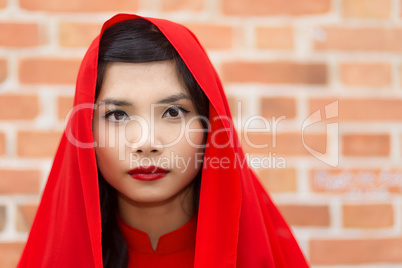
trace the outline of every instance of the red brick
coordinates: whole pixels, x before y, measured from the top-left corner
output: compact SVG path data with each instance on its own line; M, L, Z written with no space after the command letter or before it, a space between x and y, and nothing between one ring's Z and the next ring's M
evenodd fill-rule
M31 131L20 131L17 138L18 144L17 153L18 151L18 156L23 157L30 157L39 158L54 157L56 150L62 135L60 132Z
M39 111L39 103L37 95L13 95L9 94L7 95L2 95L0 98L0 120L32 120L38 115Z
M62 47L88 47L96 36L100 33L101 28L101 24L88 23L64 22L61 22L59 29L59 42Z
M242 116L244 116L248 106L248 101L246 101L236 96L233 96L227 95L227 99L231 113L232 116L236 118L239 113Z
M344 63L340 65L340 70L341 80L345 85L352 86L378 87L387 87L391 86L392 80L392 72L391 65L387 63Z
M315 41L314 46L316 50L334 50L367 52L371 51L402 52L402 28L390 28L386 27L380 28L355 28L335 27L329 26L321 28L323 37Z
M319 227L329 226L330 221L329 210L328 205L298 205L291 204L287 205L278 205L279 210L289 224L295 226L321 226Z
M394 223L394 217L393 208L391 204L346 204L342 206L343 218L343 226L349 228L372 228L391 227Z
M40 190L40 175L41 175L39 170L24 170L0 169L0 194L39 194Z
M25 245L25 241L24 243L18 242L1 242L0 245L0 267L5 268L13 268L17 267L18 262L20 258Z
M222 78L224 82L243 83L253 82L256 83L279 84L302 84L323 85L327 83L327 68L325 64L315 63L317 64L306 64L291 62L226 62L222 64Z
M347 18L368 18L381 19L390 18L391 12L391 0L343 0L342 5L343 16Z
M271 193L293 192L297 192L296 170L292 168L281 169L277 169L273 168L274 169L259 169L258 171L259 179L261 183L266 190Z
M7 61L3 59L0 59L0 83L2 83L7 77Z
M113 1L105 0L69 0L71 1L55 0L51 1L45 0L20 0L19 2L21 8L31 11L38 11L61 12L121 12L125 11L128 12L132 12L138 9L138 0L117 0Z
M7 0L0 0L0 8L3 8L7 7Z
M342 136L342 154L346 156L365 157L370 157L379 156L377 157L385 156L389 156L390 152L390 136L387 134L347 134Z
M185 26L187 27L196 35L203 47L207 49L228 49L232 48L233 32L233 28L230 26L212 24L190 23L186 23Z
M321 14L326 13L330 11L331 4L331 0L323 0L319 1L311 0L300 0L296 1L288 0L254 0L251 2L247 0L223 0L222 6L224 14L231 15L249 16L284 15L298 15L317 14Z
M57 103L58 101L58 119L64 121L66 118L68 112L69 112L73 105L73 102L74 98L72 97L60 96L62 97L58 97Z
M61 59L39 58L34 58L30 59L24 59L20 60L19 65L19 78L21 83L26 84L75 84L76 79L80 63L80 60L74 59Z
M241 140L244 151L251 154L268 156L271 152L272 157L277 156L309 156L310 154L303 145L301 135L300 133L278 133L275 135L268 133L254 133L250 132L246 135L243 131L241 134ZM318 134L305 134L304 139L305 139L305 143L313 149L319 152L325 153L326 149L326 134L316 133ZM267 145L267 148L255 148L258 146L263 146ZM250 140L247 142L244 135ZM276 140L276 146L274 143Z
M1 233L4 229L6 225L6 207L4 206L0 206L0 231Z
M205 0L194 0L190 1L184 0L162 0L162 11L170 12L173 11L200 11L204 8L205 4Z
M293 28L290 26L282 26L280 27L256 27L256 44L258 48L267 49L294 49L294 37Z
M322 240L314 239L310 241L309 254L310 255L309 259L311 265L325 265L348 264L358 264L381 263L398 263L402 262L402 255L399 253L402 252L402 238L398 237L393 238L373 239L364 239L348 240L344 239L330 240Z
M317 99L309 99L309 112L310 114L330 103L337 100L339 101L339 115L338 119L341 121L366 121L364 122L373 121L398 121L402 120L402 100L398 99L384 98L366 98L362 99L330 98Z
M274 116L275 118L279 118L281 116L286 116L286 119L291 119L296 117L296 112L297 114L296 107L296 99L292 98L280 97L276 97L278 98L262 98L261 101L261 115L269 119L270 119Z
M0 156L1 156L5 154L6 142L6 138L4 133L0 133Z
M44 39L41 35L41 33L39 29L39 25L34 23L20 23L6 22L2 22L0 25L0 46L9 47L27 47L38 46L44 43Z
M24 204L26 205L22 205L18 206L17 211L17 221L16 225L17 227L17 231L22 232L28 232L30 229L34 220L36 213L38 207L37 204Z

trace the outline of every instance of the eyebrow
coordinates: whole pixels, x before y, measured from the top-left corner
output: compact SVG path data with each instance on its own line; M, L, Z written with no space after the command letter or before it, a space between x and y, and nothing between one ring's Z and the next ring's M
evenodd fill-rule
M189 101L190 97L186 94L184 93L180 93L178 94L172 95L168 97L158 101L157 104L171 103L174 102L184 99L188 99Z
M97 105L107 105L109 104L117 106L132 106L132 104L128 102L123 100L119 100L108 98L98 103L100 104Z
M157 104L163 104L175 102L180 100L185 99L190 100L190 98L187 94L183 93L178 93L180 94L175 94L163 99L158 101ZM133 106L132 103L128 102L124 100L120 100L108 98L107 98L98 103L100 104L98 105L107 105L109 104L117 106Z

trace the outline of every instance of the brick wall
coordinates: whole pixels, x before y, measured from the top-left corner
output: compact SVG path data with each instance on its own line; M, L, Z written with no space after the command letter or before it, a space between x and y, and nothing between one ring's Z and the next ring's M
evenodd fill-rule
M236 124L250 161L293 229L312 267L400 267L402 263L402 170L400 166L402 155L402 18L401 0L113 0L0 0L0 267L15 267L35 213L64 124L64 118L72 103L75 79L80 61L91 40L98 32L102 22L117 12L134 12L142 15L162 17L183 23L194 31L206 48L224 83ZM249 142L268 147L257 148ZM246 130L263 128L260 132Z

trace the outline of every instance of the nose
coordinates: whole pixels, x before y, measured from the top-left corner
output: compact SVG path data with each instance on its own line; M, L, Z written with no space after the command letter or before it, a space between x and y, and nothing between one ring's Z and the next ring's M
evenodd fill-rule
M147 155L158 155L162 153L163 152L163 148L161 145L153 144L152 143L147 141L146 144L145 144L141 146L134 146L134 148L132 148L132 151L138 154Z
M159 138L162 133L156 133L156 131L151 131L150 124L134 124L130 126L127 126L126 131L126 135L128 143L128 148L129 146L131 152L139 154L143 156L155 156L163 153L164 149L163 143Z

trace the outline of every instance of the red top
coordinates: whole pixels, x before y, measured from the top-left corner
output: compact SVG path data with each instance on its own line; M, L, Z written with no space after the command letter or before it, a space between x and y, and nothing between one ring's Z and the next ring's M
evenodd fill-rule
M126 242L128 249L129 262L128 263L128 268L134 267L138 268L145 267L162 267L171 268L181 267L185 268L190 267L194 267L194 260L197 218L194 213L194 215L186 224L171 232L165 234L160 237L158 243L156 250L153 250L150 240L147 233L133 227L128 224L120 217L118 217L118 221L119 227Z

